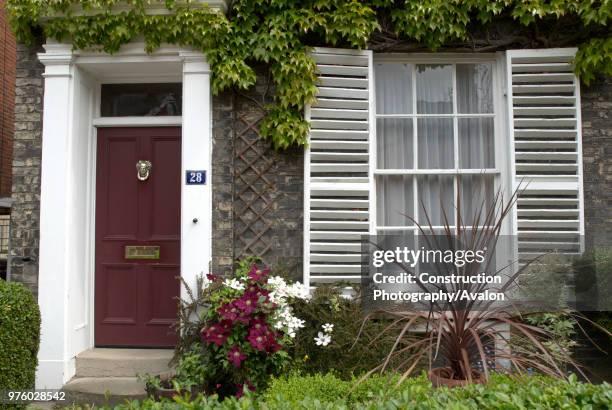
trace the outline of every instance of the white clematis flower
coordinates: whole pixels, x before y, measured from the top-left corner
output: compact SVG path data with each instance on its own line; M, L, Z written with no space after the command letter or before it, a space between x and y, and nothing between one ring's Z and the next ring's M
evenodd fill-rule
M224 285L229 287L233 289L241 291L245 289L245 285L239 281L233 278L234 279L226 279L223 283Z
M318 332L318 336L314 338L314 340L317 346L325 346L329 345L330 342L331 344L331 336L322 332Z
M303 299L307 298L309 293L307 288L298 282L290 285L282 278L278 276L273 276L268 278L267 282L270 292L268 296L271 302L277 305L277 310L273 318L273 325L275 329L282 330L290 337L294 339L297 330L305 326L305 322L293 315L293 311L289 303L289 298Z

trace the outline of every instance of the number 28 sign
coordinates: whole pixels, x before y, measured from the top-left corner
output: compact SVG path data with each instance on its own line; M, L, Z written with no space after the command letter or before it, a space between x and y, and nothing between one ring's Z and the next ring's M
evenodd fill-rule
M204 170L187 170L186 173L186 179L185 183L188 185L205 185L206 183L206 171Z

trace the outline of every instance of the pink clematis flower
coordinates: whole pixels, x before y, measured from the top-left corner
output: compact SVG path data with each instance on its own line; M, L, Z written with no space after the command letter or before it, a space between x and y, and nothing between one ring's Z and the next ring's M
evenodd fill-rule
M267 298L270 292L267 290L256 284L251 284L253 285L249 285L246 289L245 294L247 294L250 296L256 296L257 298L262 297L262 296Z
M254 264L248 274L249 278L253 280L254 281L258 282L262 280L267 277L270 271L271 270L267 267L263 269L259 268L258 266Z
M202 334L202 338L205 342L209 343L213 343L219 346L223 345L227 339L231 330L232 324L229 320L222 320L221 322L214 324L207 328L203 330Z
M263 333L267 333L269 330L267 323L261 316L256 316L251 322L251 328L254 332Z
M255 311L257 304L257 299L254 294L249 294L245 293L241 298L234 302L235 306L237 306L244 314L249 315Z
M241 312L238 307L237 307L232 303L228 303L223 305L217 310L217 312L222 318L233 322L237 320Z
M236 368L240 367L242 362L247 358L246 354L244 354L238 346L234 346L229 350L228 355L228 359Z
M251 328L248 335L247 339L253 348L260 351L265 351L267 347L268 343L268 339L267 334L261 331L257 331Z

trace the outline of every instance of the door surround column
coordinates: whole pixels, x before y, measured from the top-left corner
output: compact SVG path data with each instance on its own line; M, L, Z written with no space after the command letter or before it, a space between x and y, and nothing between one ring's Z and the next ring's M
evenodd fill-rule
M180 52L183 62L183 113L182 136L182 161L181 224L181 274L183 278L190 287L194 289L197 275L208 274L211 257L212 219L212 197L211 193L212 175L211 171L212 133L210 80L210 68L203 54L199 52ZM187 170L206 170L206 185L187 185L185 179ZM182 298L187 298L186 289L182 286L181 293Z
M74 374L74 361L68 358L69 321L68 316L69 282L69 258L68 239L64 233L73 222L71 213L69 177L71 160L70 153L72 134L74 59L71 48L65 45L45 45L46 53L39 55L39 60L45 65L44 82L44 97L41 172L39 262L38 287L38 300L41 311L41 340L39 354L39 363L36 375L36 388L58 388Z

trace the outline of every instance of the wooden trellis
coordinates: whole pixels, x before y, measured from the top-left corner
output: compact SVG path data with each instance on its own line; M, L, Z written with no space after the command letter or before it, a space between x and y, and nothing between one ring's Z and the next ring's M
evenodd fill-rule
M276 187L267 174L274 164L272 151L269 144L261 139L259 132L259 124L265 114L261 112L237 113L235 128L234 161L234 218L235 228L234 253L237 258L252 255L263 257L270 249L272 245L270 239L272 227L272 221L266 216L274 204Z

